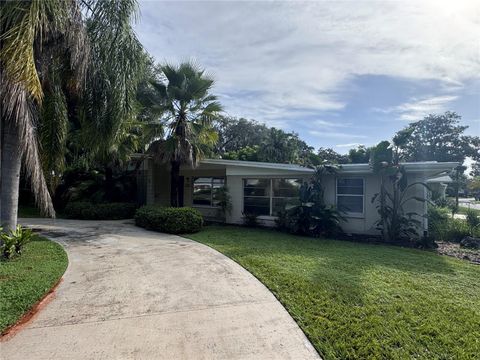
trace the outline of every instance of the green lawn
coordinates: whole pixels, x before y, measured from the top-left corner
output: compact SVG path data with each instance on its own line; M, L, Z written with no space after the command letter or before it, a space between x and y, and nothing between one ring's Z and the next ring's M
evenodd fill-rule
M0 333L20 319L22 315L32 308L35 303L42 298L61 277L65 271L68 263L68 259L66 253L60 245L44 238L39 237L35 237L34 241L25 245L22 255L8 261L0 260Z
M388 246L373 245L322 239L313 239L289 235L271 230L221 226L208 226L201 232L187 237L212 247L230 257L247 269L268 287L282 303L304 331L324 359L478 359L480 352L480 267L467 262L424 251Z

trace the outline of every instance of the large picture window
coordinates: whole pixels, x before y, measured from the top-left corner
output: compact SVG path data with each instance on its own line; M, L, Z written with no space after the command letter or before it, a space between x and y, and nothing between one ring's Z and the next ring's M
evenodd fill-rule
M287 179L283 178L273 179L268 179L262 178L260 179L244 179L244 212L259 215L275 216L281 211L285 210L287 206L294 205L299 203L299 189L302 183L302 179Z
M363 178L338 178L337 181L337 208L342 211L344 211L348 214L353 214L362 215L364 211L364 182Z
M225 178L200 177L196 177L198 178L194 178L193 185L193 205L208 206L218 206L220 200L218 194L218 189L224 187L225 183Z

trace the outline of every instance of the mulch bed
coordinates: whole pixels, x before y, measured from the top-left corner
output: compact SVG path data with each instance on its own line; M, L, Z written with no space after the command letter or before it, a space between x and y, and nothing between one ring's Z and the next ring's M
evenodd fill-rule
M437 242L438 246L437 251L439 254L446 255L454 257L461 259L470 261L473 263L480 265L480 249L475 250L471 249L462 248L458 243L442 242Z

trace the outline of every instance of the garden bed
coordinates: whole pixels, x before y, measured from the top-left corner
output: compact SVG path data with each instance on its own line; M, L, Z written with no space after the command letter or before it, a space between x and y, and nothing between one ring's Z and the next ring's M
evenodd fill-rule
M460 247L459 243L445 242L437 242L438 247L437 252L442 255L446 255L454 257L459 259L471 261L473 263L480 265L480 249L469 249Z

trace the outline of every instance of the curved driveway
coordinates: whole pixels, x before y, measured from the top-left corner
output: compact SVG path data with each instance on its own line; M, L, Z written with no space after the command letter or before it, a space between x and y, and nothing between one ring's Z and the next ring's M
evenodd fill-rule
M46 235L62 244L68 253L70 263L63 281L56 291L54 299L43 309L15 336L0 343L0 358L7 359L181 359L319 359L318 355L294 321L276 299L258 280L236 263L216 251L196 242L176 236L151 232L135 227L128 221L82 221L35 219L24 219L23 224L42 229Z

